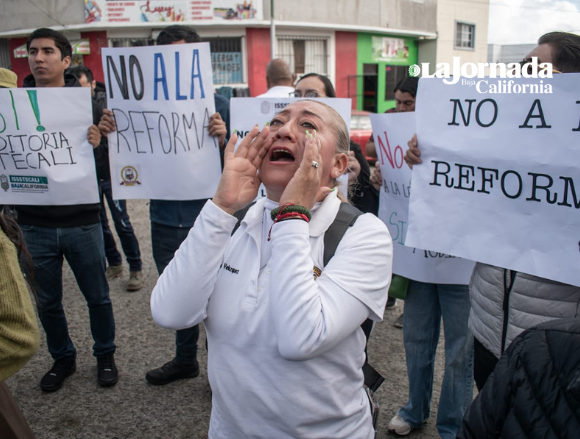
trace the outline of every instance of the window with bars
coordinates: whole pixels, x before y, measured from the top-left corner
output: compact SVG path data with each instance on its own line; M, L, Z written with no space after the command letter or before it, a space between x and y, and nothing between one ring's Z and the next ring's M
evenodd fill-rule
M214 38L202 38L202 40L210 43L212 63L213 79L214 84L236 84L244 82L243 73L242 50L242 37L216 37Z
M323 75L328 75L328 62L329 58L328 49L328 37L289 35L277 35L277 52L276 57L284 59L298 76L308 73L317 73Z
M456 22L455 43L455 49L475 49L475 25L466 23Z

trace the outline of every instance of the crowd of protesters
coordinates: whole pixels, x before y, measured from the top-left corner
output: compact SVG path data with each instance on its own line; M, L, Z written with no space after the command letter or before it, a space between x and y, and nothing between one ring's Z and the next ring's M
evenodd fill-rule
M208 342L208 371L213 396L209 438L275 437L376 438L376 401L367 381L366 344L372 324L383 319L392 273L393 245L386 226L378 218L380 168L371 169L360 146L350 141L346 123L332 107L315 99L337 97L332 83L324 76L313 72L298 79L282 59L274 59L266 67L268 92L258 97L305 97L289 104L264 127L255 127L242 139L229 131L229 100L215 93L215 112L209 120L208 133L217 139L222 158L222 174L216 193L211 199L182 201L150 200L152 252L160 278L151 295L151 312L158 325L175 331L175 357L160 367L147 372L145 378L153 386L199 376L197 353L200 322L204 324ZM477 262L470 285L429 284L411 281L405 304L403 332L409 382L409 401L392 418L387 429L401 437L421 428L430 416L434 358L443 316L445 335L446 366L437 416L437 430L442 438L525 437L572 437L580 431L580 364L579 345L580 288ZM128 292L143 289L141 254L125 201L113 199L107 138L117 127L107 105L104 87L85 66L71 66L71 44L61 33L46 28L35 30L26 41L31 74L24 79L24 87L91 87L93 124L87 128L87 140L92 147L101 196L99 203L58 206L22 205L0 207L0 276L0 437L34 437L4 381L26 363L38 348L38 329L32 303L36 308L54 364L39 381L43 392L57 392L76 370L76 350L70 336L63 303L62 265L65 258L87 303L99 386L114 387L120 378L115 361L115 320L107 281L123 274L122 258L107 222L107 203L129 267ZM555 31L541 37L536 48L525 58L550 63L561 73L580 72L580 36ZM202 40L192 28L171 25L159 33L156 45L197 43ZM396 85L397 111L414 111L419 82L410 78ZM404 159L411 167L421 165L421 148L414 136ZM0 68L0 87L16 87L16 74ZM346 198L337 187L346 173L351 187ZM268 197L255 201L261 183ZM480 393L472 405L474 376ZM363 147L372 156L373 140ZM550 377L549 384L541 383L543 373Z

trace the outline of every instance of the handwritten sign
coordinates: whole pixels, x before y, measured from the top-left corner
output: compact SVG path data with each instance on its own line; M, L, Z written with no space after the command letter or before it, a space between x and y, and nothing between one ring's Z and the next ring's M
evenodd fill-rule
M408 227L408 209L411 185L411 170L404 161L403 157L408 148L407 141L416 133L415 113L411 112L406 113L370 114L378 160L376 166L380 166L383 183L380 193L379 206L379 218L387 225L394 244L393 273L421 282L444 284L468 284L474 266L474 262L435 251L424 250L405 246L405 239Z
M236 128L239 136L238 145L242 139L253 127L257 123L262 126L271 121L275 114L284 109L287 105L301 99L291 98L232 98L230 101L230 133ZM339 98L317 98L316 100L324 103L336 110L346 123L347 129L350 125L351 109L351 100ZM339 177L339 186L346 197L347 191L348 179L347 174ZM265 186L261 185L258 195L259 198L266 197Z
M0 89L0 204L51 205L63 205L93 203L99 202L99 198L93 149L87 140L87 129L93 124L90 90L85 88L66 88L9 89Z
M208 126L210 117L215 111L209 43L200 43L147 47L121 48L102 48L109 109L113 112L118 129L109 135L109 148L113 194L117 199L146 198L173 200L209 199L215 193L221 172L219 146L216 138L209 135Z
M417 131L423 164L414 168L409 213L408 245L426 248L575 285L580 286L580 150L580 115L579 74L562 74L550 79L520 79L514 87L500 84L492 95L490 85L485 94L462 84L446 85L439 79L420 80L417 112Z

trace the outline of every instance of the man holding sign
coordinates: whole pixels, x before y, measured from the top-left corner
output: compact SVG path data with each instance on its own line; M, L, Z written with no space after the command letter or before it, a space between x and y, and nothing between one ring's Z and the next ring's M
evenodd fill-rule
M469 324L475 336L474 349L474 374L477 386L481 389L492 372L501 354L522 331L541 323L554 319L580 316L580 285L570 285L530 274L478 262L474 269L470 286L471 309ZM543 35L538 42L538 46L523 60L526 64L536 57L538 63L551 63L553 73L569 73L580 72L580 36L562 32L553 32ZM545 248L529 248L529 240L547 235L547 230L538 230L534 236L528 235L510 249L505 243L518 231L503 229L493 242L491 250L499 249L494 258L512 256L512 265L519 258L532 267L531 261L554 249L552 236ZM525 213L525 202L538 200L533 197L518 205L519 210L515 210L509 221L504 220L507 208L499 205L503 200L499 198L495 199L494 211L498 221L504 228L523 217L526 223L542 218L539 210L534 214ZM410 166L422 163L416 137L411 140L405 159ZM528 119L534 118L543 121L548 108L550 94L544 99L545 110L541 111L541 105L533 104L536 111L529 110ZM546 146L541 138L542 130L533 130L538 140L525 143L531 154L535 150L540 150ZM574 127L570 130L554 128L549 137L557 138L564 132L576 132L578 128ZM547 165L541 161L542 172L549 172L559 164L556 159ZM514 197L503 185L506 173L518 174L514 171L506 171L502 177L500 189ZM458 206L459 194L455 193L447 206ZM460 210L467 211L478 207L461 202ZM553 84L566 84L566 75L558 75L558 81L552 81ZM558 274L572 277L579 272L572 269ZM481 235L487 224L479 224L475 236ZM515 168L520 159L511 157L508 164ZM550 188L534 181L534 190ZM483 247L472 245L480 257L483 253ZM569 93L562 94L578 104L577 98ZM538 122L535 128L552 128L544 123ZM508 151L502 152L501 158L505 163ZM468 241L475 235L467 236L467 231L462 241ZM484 188L477 191L489 195L490 191ZM553 265L550 273L556 280L555 269ZM519 128L533 128L525 122ZM571 206L564 199L559 205ZM493 139L485 145L495 143L500 139ZM493 171L489 168L479 167L478 170ZM414 194L418 194L419 186L414 186ZM574 203L578 209L577 199L574 192ZM561 162L570 161L570 157L564 157ZM539 266L544 269L547 265L545 261ZM557 107L566 104L559 100ZM460 157L461 162L466 163L465 157ZM461 151L462 154L468 155L470 151ZM563 249L557 246L556 254ZM578 222L571 221L570 228ZM574 124L579 123L576 114ZM556 122L552 119L551 123L556 127ZM496 95L498 102L502 95ZM572 183L569 190L574 191ZM493 178L488 176L486 182ZM440 231L434 235L441 236Z
M173 199L152 199L150 205L151 233L153 257L159 274L163 272L186 237L207 199L186 200L180 201ZM164 385L179 379L194 378L199 375L199 366L197 360L197 343L199 335L199 327L197 326L176 331L176 354L174 359L168 362L161 367L149 371L146 375L147 381L154 385ZM209 119L208 130L209 134L217 139L221 152L225 148L229 118L229 102L224 97L214 94L216 112ZM192 43L196 43L202 40L193 29L180 25L172 25L162 30L157 38L157 45L166 45ZM99 124L102 134L108 134L117 129L110 110L104 110L104 116ZM159 146L157 141L155 147Z
M42 390L52 392L60 389L65 379L76 371L76 350L69 335L67 322L62 303L62 265L64 256L69 264L88 305L91 331L95 343L93 347L98 366L98 384L105 387L115 385L119 377L113 355L116 349L114 341L115 325L107 280L105 274L105 260L103 238L100 222L100 203L46 206L17 205L18 219L34 264L34 274L39 316L47 338L47 345L55 364L43 377L40 384ZM33 32L27 40L29 66L32 74L24 79L24 87L81 87L75 76L63 74L71 63L72 49L70 43L63 35L53 30L44 28ZM96 126L92 125L88 131L88 141L95 149L99 145L101 136ZM95 158L103 151L95 150Z

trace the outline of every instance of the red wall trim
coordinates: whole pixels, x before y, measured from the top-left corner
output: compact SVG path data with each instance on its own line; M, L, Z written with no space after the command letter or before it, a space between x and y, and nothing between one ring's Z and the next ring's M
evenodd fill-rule
M266 92L267 91L266 78L266 67L270 59L271 46L270 41L270 30L259 28L246 28L246 35L247 62L248 76L248 84L251 96L254 97Z
M348 75L357 75L357 33L353 32L347 32L337 31L335 34L336 55L335 88L337 93L337 97L348 98ZM356 98L353 97L352 104L353 109L357 108ZM356 90L351 90L351 94L356 95ZM356 88L356 81L351 85Z

